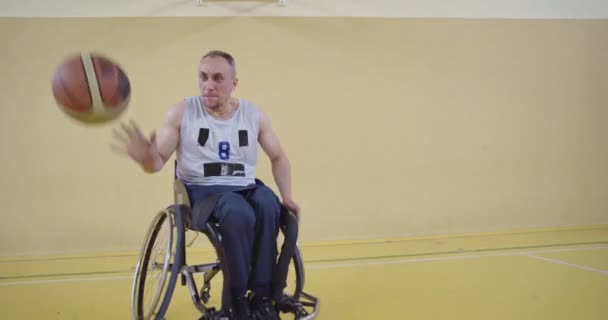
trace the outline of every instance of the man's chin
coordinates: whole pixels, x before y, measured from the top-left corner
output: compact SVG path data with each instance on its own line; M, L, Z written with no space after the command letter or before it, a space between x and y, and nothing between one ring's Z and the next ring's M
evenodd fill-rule
M220 106L219 100L215 98L210 99L208 98L204 98L203 101L208 108L214 109Z

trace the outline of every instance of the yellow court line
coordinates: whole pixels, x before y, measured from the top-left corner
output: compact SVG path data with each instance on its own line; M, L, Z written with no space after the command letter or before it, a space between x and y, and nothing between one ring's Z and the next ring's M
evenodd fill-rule
M567 247L542 250L536 250L510 251L479 254L473 254L463 253L432 257L413 257L402 259L395 259L398 257L372 257L362 258L358 260L342 261L337 260L329 261L306 261L310 264L305 269L321 269L342 268L363 266L386 265L394 264L413 263L454 260L475 259L488 257L509 256L525 256L537 254L560 252L599 250L608 249L608 244L601 246L577 247ZM19 281L10 281L4 282L0 281L0 286L24 285L33 284L40 284L83 281L116 280L132 279L132 276L111 276L107 277L79 277L55 279L34 279ZM605 271L581 265L576 265L583 269L594 271L600 271L603 275ZM122 273L126 274L129 271L117 271L116 273ZM10 277L4 280L13 280ZM569 264L565 262L561 264ZM533 258L533 256L528 257Z
M358 240L328 240L307 242L303 247L316 247L350 245L371 244L378 244L421 241L427 240L448 239L477 238L482 238L502 236L531 234L558 233L578 231L585 231L604 230L608 233L608 225L592 225L588 226L557 227L549 228L522 229L484 232L478 232L451 234L428 235L403 237L387 238L362 239Z
M444 239L482 238L502 236L532 234L555 233L578 231L608 230L608 225L593 225L589 226L558 227L548 228L526 229L472 233L434 235L404 237L364 239L356 240L335 240L313 241L300 244L301 248L324 247L331 247L357 245L367 245L397 243ZM101 253L61 254L30 256L12 256L0 257L0 263L39 261L50 261L84 259L107 258L135 257L139 255L139 251L128 250L121 252L117 251ZM201 248L197 247L189 250L199 253L202 252L212 252L213 248ZM597 244L608 243L608 237L605 241L580 243L580 245L591 244ZM576 242L572 244L550 244L546 246L579 245ZM495 249L490 248L486 249L478 249L482 251ZM539 245L540 248L546 245Z

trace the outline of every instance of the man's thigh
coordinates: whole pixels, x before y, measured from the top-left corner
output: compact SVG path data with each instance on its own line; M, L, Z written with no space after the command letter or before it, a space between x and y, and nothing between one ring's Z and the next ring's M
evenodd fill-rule
M219 220L218 214L214 213L218 202L223 194L233 194L240 197L236 192L240 190L245 190L251 187L218 185L208 186L198 185L186 185L186 189L192 206L192 218L195 229L202 230L208 221L214 222L218 222ZM222 200L226 201L227 199Z

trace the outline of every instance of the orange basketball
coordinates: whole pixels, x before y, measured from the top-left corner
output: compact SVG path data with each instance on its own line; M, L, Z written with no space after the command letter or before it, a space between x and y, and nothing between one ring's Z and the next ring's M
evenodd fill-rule
M71 117L85 123L101 123L110 121L118 117L128 106L131 94L131 87L129 79L122 68L115 62L109 58L95 53L83 53L76 55L70 56L57 67L52 82L52 89L55 100L61 109Z

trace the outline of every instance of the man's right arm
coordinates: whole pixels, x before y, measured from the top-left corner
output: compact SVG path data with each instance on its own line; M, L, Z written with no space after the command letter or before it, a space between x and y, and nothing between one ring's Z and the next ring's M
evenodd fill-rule
M185 105L184 101L181 101L170 109L166 114L162 124L155 134L153 134L150 142L155 145L150 150L150 154L142 161L141 165L144 171L148 173L153 173L161 170L164 165L170 158L175 151L179 140L181 121Z

